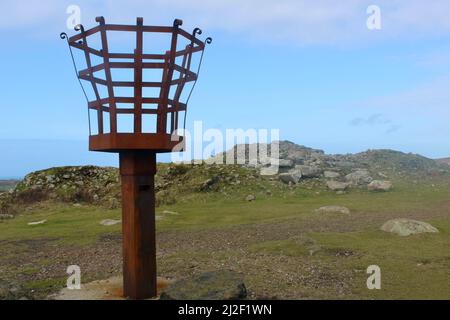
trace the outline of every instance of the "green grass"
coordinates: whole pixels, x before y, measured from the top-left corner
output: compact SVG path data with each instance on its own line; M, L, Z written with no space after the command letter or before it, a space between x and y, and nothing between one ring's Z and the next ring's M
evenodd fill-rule
M364 299L450 299L450 220L435 220L430 222L439 229L440 234L424 234L407 237L401 237L371 228L355 232L333 233L311 233L306 236L312 240L307 243L294 239L290 239L262 242L251 246L251 251L275 255L294 257L314 263L327 264L336 274L347 271L353 271L355 277L351 282L353 296ZM366 270L369 265L378 265L381 269L381 290L368 290L366 285L367 277ZM350 256L344 256L340 253L348 252ZM311 247L315 250L314 254L310 253Z
M299 188L293 191L288 191L282 196L273 196L257 195L257 200L253 202L247 202L242 199L250 192L243 192L241 197L230 199L218 198L200 203L187 203L177 204L166 208L182 213L178 216L166 217L157 224L161 230L172 229L203 229L241 224L268 223L288 219L314 219L318 216L311 212L318 207L332 204L346 206L355 214L375 216L379 214L391 213L395 215L396 213L428 211L450 201L450 188L446 185L438 185L434 187L404 183L398 183L391 192L381 193L373 193L363 190L356 190L344 195L337 196L334 192L322 190L320 194Z
M308 220L322 218L312 211L318 207L332 204L346 206L351 209L352 215L376 216L377 214L411 212L430 211L435 207L439 208L450 200L450 187L443 185L437 185L433 188L428 186L397 183L396 187L391 192L383 193L374 193L356 190L344 195L337 196L334 192L322 191L318 195L314 192L300 188L288 191L282 196L256 195L257 199L253 202L244 201L245 195L252 192L241 192L239 196L228 198L216 193L201 194L202 201L189 201L168 206L163 206L156 209L156 214L163 217L157 223L158 230L191 230L218 228L228 226L259 223L270 223L292 219L299 220L306 219ZM0 240L15 239L30 239L42 237L59 239L77 244L88 243L95 241L100 234L120 231L120 225L106 227L99 224L102 219L120 219L120 209L112 210L91 206L76 207L62 204L58 205L49 204L38 207L30 212L19 216L12 220L6 220L0 223ZM47 219L45 224L32 226L26 223ZM163 210L177 211L179 215L162 214Z
M356 254L347 258L325 257L337 268L349 270L350 269L362 271L354 282L353 288L355 295L365 298L402 299L418 298L435 299L450 299L449 285L450 281L450 221L445 220L431 222L440 230L440 234L424 234L404 237L388 234L378 230L370 230L348 233L316 233L311 235L323 249L325 253L342 250L350 250ZM367 278L365 271L369 265L377 265L381 268L382 290L368 290L365 282ZM323 253L319 253L323 259Z
M81 245L87 245L96 241L100 235L107 233L119 233L121 229L120 225L106 226L99 225L99 222L104 219L120 219L120 212L117 210L106 210L101 208L90 206L76 207L61 204L59 205L47 205L28 214L24 214L10 220L6 220L0 223L0 240L25 240L45 238L50 239L54 239L62 244ZM47 220L44 224L34 225L28 225L29 222L41 221L42 220Z
M309 245L306 243L297 241L293 239L289 239L285 240L280 240L268 241L255 244L250 246L250 250L254 252L263 252L268 254L272 254L288 256L293 257L302 257L307 256L312 254L311 250L314 250L313 245Z

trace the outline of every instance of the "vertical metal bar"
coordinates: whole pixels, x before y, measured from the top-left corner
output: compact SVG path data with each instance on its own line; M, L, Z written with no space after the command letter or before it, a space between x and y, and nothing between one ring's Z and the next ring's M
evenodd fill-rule
M90 82L93 88L94 93L96 97L97 105L97 112L98 130L98 134L102 134L104 133L103 122L103 109L102 111L100 100L101 98L99 94L96 82L93 79L92 62L91 64L90 54L88 50L88 47L87 38L84 32L84 28L81 28L82 40L82 45L85 56L87 69L89 70L89 76ZM89 116L89 121L90 121L90 117ZM88 107L88 111L89 113L89 109Z
M177 45L178 31L180 25L182 25L182 21L178 19L175 19L173 25L172 37L171 42L171 47L169 55L168 69L167 72L166 83L163 83L163 87L165 87L162 98L161 105L162 103L161 114L161 126L159 132L167 133L167 111L168 99L170 91L170 86L171 88L170 82L172 81L173 71L174 70L173 66L175 62Z
M183 56L182 66L181 67L187 71L184 73L180 73L180 78L179 82L177 86L176 92L173 99L174 103L175 112L172 113L172 129L171 133L173 133L173 131L178 129L178 121L179 105L179 101L180 97L185 85L186 81L187 74L190 69L191 59L192 53L191 49L191 45L187 45L185 49L185 52Z
M136 49L134 53L134 97L135 101L134 106L134 133L142 133L142 70L143 48L143 18L137 18L136 44Z
M163 73L162 75L161 88L157 113L157 133L166 133L166 128L164 124L167 120L166 119L166 112L164 107L164 101L165 101L164 97L166 96L166 92L170 86L170 80L167 79L168 73L168 68L170 52L168 50L165 55Z
M112 134L117 133L117 123L116 104L114 94L114 90L112 84L112 80L109 59L109 52L106 32L105 21L103 17L97 17L96 20L101 26L100 31L101 35L102 47L102 51L104 63L105 76L107 84L109 100L110 120L110 130Z
M155 235L155 201L154 178L156 171L156 153L152 151L131 151L120 153L120 169L122 188L122 222L123 244L123 284L124 296L134 299L143 299L157 296L156 242Z

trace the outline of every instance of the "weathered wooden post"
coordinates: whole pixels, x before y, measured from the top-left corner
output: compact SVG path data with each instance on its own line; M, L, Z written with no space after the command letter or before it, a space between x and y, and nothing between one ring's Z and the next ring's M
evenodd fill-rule
M154 182L156 171L156 153L171 152L176 145L178 150L184 142L183 137L178 135L179 124L181 120L184 130L188 100L197 80L206 43L211 43L211 37L202 42L196 36L202 33L198 27L191 34L180 28L182 21L176 18L172 26L145 26L142 18L137 18L137 25L126 25L106 24L104 17L96 17L98 25L86 31L81 24L74 28L79 33L69 38L65 33L60 34L62 39L67 39L76 72L87 101L89 116L94 111L95 117L89 117L89 147L90 151L114 152L119 153L122 188L123 275L123 296L135 299L151 298L157 295L156 249L155 232L155 193ZM108 39L112 32L120 32L135 33L135 50L131 53L110 52ZM164 34L170 37L170 48L161 53L150 53L144 52L145 35ZM72 48L79 49L84 55L86 67L78 72ZM128 79L115 79L114 70L127 70L131 73ZM144 71L149 69L162 71L158 79L144 76ZM186 84L191 83L191 89L184 102L181 96ZM131 122L124 126L117 119L132 116ZM87 81L92 89L90 96L86 91L81 80ZM119 89L132 88L132 94L125 97ZM194 55L199 55L196 72L192 71ZM96 35L101 48L95 48L90 45ZM158 94L145 94L147 88L157 88ZM94 59L102 61L94 65ZM106 96L101 95L102 90L107 92Z

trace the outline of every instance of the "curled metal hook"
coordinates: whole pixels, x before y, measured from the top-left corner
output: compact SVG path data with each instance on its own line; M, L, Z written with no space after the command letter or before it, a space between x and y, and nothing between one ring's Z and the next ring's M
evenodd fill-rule
M192 37L190 45L191 49L192 48L194 47L194 43L196 38L196 35L200 35L202 34L202 30L198 27L194 29L192 33Z
M78 69L75 60L72 50L68 35L64 32L60 33L60 39L66 39L72 61L75 74L78 81L85 97L87 103L89 104L89 99L85 89L80 79ZM84 33L84 29L81 24L74 27L76 31L82 30ZM89 133L91 133L91 124L89 110L88 108L88 117L89 129ZM80 28L77 30L77 26L78 27Z
M212 38L211 37L207 37L205 41L207 44L211 44L212 42Z
M180 19L175 19L173 23L173 27L177 27L182 25L183 23L184 22Z
M194 29L192 33L192 36L195 37L196 37L197 34L200 35L202 34L202 30L201 29L197 27L197 28Z
M77 24L74 28L75 31L81 31L81 33L84 33L85 31L84 26L81 24Z

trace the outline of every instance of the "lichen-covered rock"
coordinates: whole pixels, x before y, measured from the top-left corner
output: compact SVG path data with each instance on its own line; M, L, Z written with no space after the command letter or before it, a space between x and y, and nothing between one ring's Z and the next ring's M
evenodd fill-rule
M393 219L388 221L381 226L381 230L387 232L396 234L400 236L407 236L415 234L426 233L439 233L438 229L429 224L425 222L409 219L405 219Z
M346 214L350 214L350 210L347 207L335 205L330 205L328 206L324 206L314 210L317 213L333 213Z
M208 190L220 180L219 176L214 176L206 180L202 183L200 187L200 191L206 191Z
M355 185L366 184L370 183L373 180L368 170L363 169L359 169L345 176L346 180L351 183Z
M318 166L312 165L298 165L294 168L300 171L302 175L302 177L311 178L318 177L321 175L322 171Z
M329 189L333 191L342 191L347 189L350 185L349 183L336 181L332 180L328 181L327 180L326 184Z
M256 197L253 195L249 195L244 199L249 202L256 200Z
M30 204L45 200L54 200L72 203L84 202L89 203L111 206L111 199L115 199L120 202L120 186L118 172L117 168L106 167L84 166L77 166L75 167L61 167L38 171L28 174L14 189L11 194L12 201L19 204Z
M392 188L392 184L390 181L384 180L375 180L370 183L367 185L369 191L384 191L384 192L388 191Z
M122 223L121 222L121 220L109 219L105 219L101 221L100 220L100 225L106 226L110 226L118 224Z
M281 168L289 168L293 167L294 164L292 160L288 159L278 159L278 166Z
M171 285L161 293L160 298L162 300L233 300L246 298L247 292L245 285L241 277L236 273L232 271L215 271L213 272L207 272L194 277L178 281Z
M45 219L43 220L31 222L28 223L29 226L32 226L44 224L48 221Z
M281 181L287 184L291 183L296 184L299 182L302 177L301 171L297 170L293 171L279 174L279 177Z
M329 179L333 179L338 178L340 177L340 173L332 171L324 171L324 177Z
M271 166L267 167L264 167L260 168L260 175L265 176L271 176L275 175L279 173L279 169L276 167Z

